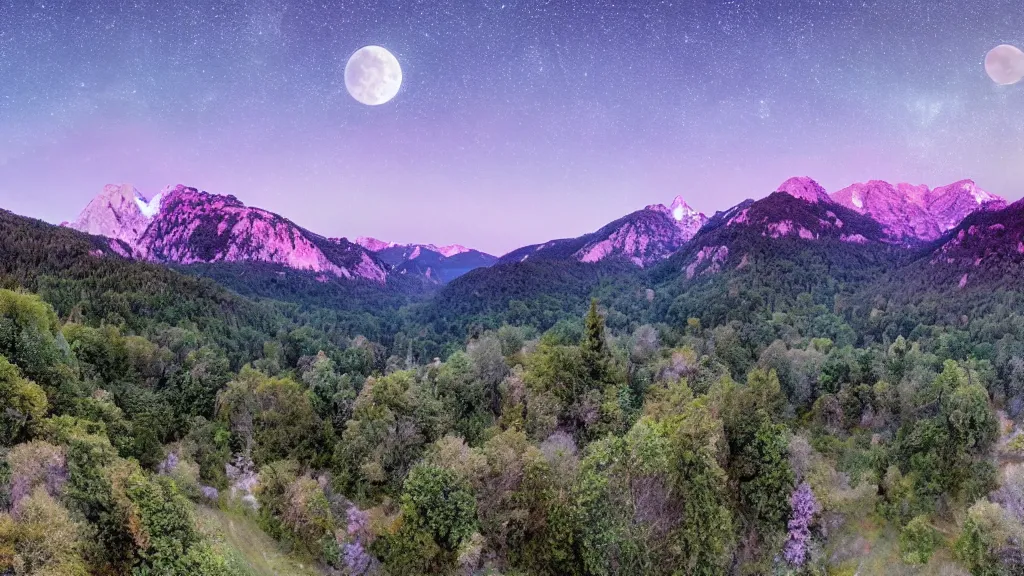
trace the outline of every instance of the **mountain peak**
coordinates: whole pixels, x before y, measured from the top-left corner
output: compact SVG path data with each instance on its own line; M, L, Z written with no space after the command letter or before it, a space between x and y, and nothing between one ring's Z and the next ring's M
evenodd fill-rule
M159 213L162 199L164 193L162 192L155 195L152 199L148 199L140 193L137 189L133 189L135 202L144 216L151 219Z
M360 237L355 240L355 243L372 252L377 252L396 246L396 243L383 241L370 237Z
M458 244L439 246L432 244L408 244L404 245L393 242L387 242L371 237L360 237L355 240L355 243L372 252L380 252L387 249L399 247L406 248L417 248L430 250L448 258L461 254L467 253L473 250Z
M932 191L931 198L935 200L949 194L960 195L964 197L973 199L976 204L980 206L992 202L998 202L1005 205L1006 201L1001 197L990 193L978 187L975 181L971 179L964 179L946 186L937 188Z
M975 211L1000 209L1006 206L1005 200L978 188L973 180L963 180L931 190L927 186L902 183L894 185L882 180L871 180L865 183L856 183L833 194L832 200L857 212L872 217L884 226L889 237L897 241L916 240L931 241L958 225L962 220Z
M784 193L794 197L811 203L830 202L831 200L824 188L812 178L804 176L805 177L794 177L789 179L784 182L777 188L776 193Z
M682 196L676 196L669 209L673 218L678 222L703 215L688 205Z
M501 258L501 262L518 262L542 259L555 260L570 259L586 263L595 263L610 259L621 259L642 267L664 260L693 238L708 220L706 216L690 207L680 195L670 205L654 204L618 219L596 231L577 238L553 240L544 244L523 247L507 254Z
M449 258L456 255L466 253L470 251L470 249L464 246L456 244L451 245L436 247L436 250L444 256Z
M151 202L130 184L109 184L103 187L103 191L89 203L74 222L67 224L70 228L90 234L108 237L124 241L130 244L135 242L144 231L152 219L159 211L161 196L157 195Z
M283 217L258 208L247 207L232 195L215 195L182 185L169 186L150 200L129 184L106 185L102 192L91 201L76 221L66 226L80 231L121 241L128 246L116 251L120 254L157 262L184 264L222 262L259 262L277 264L298 270L329 273L340 278L361 278L379 283L386 281L386 271L381 263L362 248L346 242L333 243L298 226Z

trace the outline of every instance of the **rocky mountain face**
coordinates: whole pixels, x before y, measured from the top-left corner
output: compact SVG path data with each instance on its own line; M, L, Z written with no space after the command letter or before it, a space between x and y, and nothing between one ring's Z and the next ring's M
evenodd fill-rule
M361 237L354 242L376 254L378 258L391 266L393 271L400 274L420 276L434 283L446 283L476 269L490 266L499 261L497 257L459 245L437 246L430 244L399 244L381 241L373 238Z
M973 180L965 180L931 190L927 186L902 183L894 185L883 181L874 180L866 183L857 183L832 194L832 200L861 214L869 215L883 225L889 238L900 243L935 240L947 231L955 227L969 215L975 212L999 210L1007 206L1005 199L980 189Z
M802 177L787 180L775 192L760 200L748 200L728 210L716 214L676 257L672 259L671 266L684 272L687 279L706 274L714 274L727 268L742 269L751 264L754 258L770 259L773 251L795 249L793 240L815 242L825 250L840 251L857 250L857 245L884 244L885 232L878 222L832 201L819 184L810 178Z
M717 218L716 223L729 227L740 227L754 230L764 237L776 238L793 237L809 240L829 238L849 243L864 243L883 239L877 222L835 203L817 182L806 177L788 179L774 193L759 201L749 201L727 212L728 216Z
M824 188L819 183L808 177L795 177L787 180L781 184L774 193L787 194L795 198L801 199L813 204L825 202L826 203L831 200Z
M131 185L107 185L101 193L90 202L74 222L64 224L74 229L94 235L103 236L133 244L149 225L154 215L159 211L162 193L149 200Z
M400 244L393 242L387 242L371 237L359 237L354 242L373 252L379 253L394 249L411 250L418 248L431 251L448 258L461 254L472 252L483 253L458 244L439 246L432 244Z
M150 199L129 185L109 185L86 208L76 221L65 225L78 230L112 239L109 247L122 255L159 262L183 264L229 262L259 262L319 273L325 278L360 278L383 284L391 274L419 278L435 284L445 284L469 272L496 264L539 261L589 263L622 262L646 269L684 251L689 277L727 264L739 249L734 245L738 238L798 239L808 241L827 240L849 245L865 244L904 245L934 241L973 214L990 213L1006 208L1006 200L978 188L971 179L938 188L873 181L850 186L831 195L810 177L796 177L783 182L774 193L758 201L749 200L709 218L690 207L680 196L668 205L652 205L617 220L592 233L517 249L500 259L460 245L398 244L370 238L328 239L304 229L277 214L246 206L235 197L211 194L183 186L170 187Z
M342 239L327 239L302 228L280 216L258 208L247 207L233 196L216 195L179 185L166 190L150 201L129 186L108 186L69 227L85 232L105 236L123 243L111 243L112 248L123 255L156 262L182 264L229 262L254 262L276 264L299 270L322 273L325 280L330 277L351 279L358 278L381 284L387 279L387 265L361 246Z
M675 252L695 235L708 220L706 216L691 208L681 197L677 197L670 206L652 205L613 222L595 232L578 238L557 240L543 244L524 247L510 253L501 258L500 262L519 262L531 259L567 259L587 263L594 263L612 259L626 260L639 267L646 267L663 260Z

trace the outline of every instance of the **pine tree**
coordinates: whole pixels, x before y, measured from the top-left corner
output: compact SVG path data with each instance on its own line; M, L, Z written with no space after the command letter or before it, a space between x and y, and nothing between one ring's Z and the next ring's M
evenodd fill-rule
M582 345L582 356L594 386L598 387L607 379L609 355L605 338L605 325L603 317L598 313L598 301L592 298L589 310L585 320L585 330Z

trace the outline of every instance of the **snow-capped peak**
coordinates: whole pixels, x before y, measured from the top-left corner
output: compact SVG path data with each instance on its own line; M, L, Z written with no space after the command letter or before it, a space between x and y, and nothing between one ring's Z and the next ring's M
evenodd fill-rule
M944 186L932 189L925 185L902 183L894 185L882 180L871 180L865 183L856 183L832 194L833 201L870 217L883 225L891 238L902 241L911 240L932 240L958 224L968 215L979 210L997 210L1006 206L1005 200L981 189L971 180L963 180Z
M71 228L91 234L115 238L133 244L159 211L160 198L149 201L130 184L107 184L101 194L93 198L75 221L67 224Z
M138 190L134 190L134 198L137 205L144 216L151 219L159 213L163 193L159 193L150 200L147 200Z
M962 189L973 197L979 206L990 201L996 200L995 196L980 188L971 180L963 182Z
M674 219L678 222L698 216L700 213L688 205L685 201L682 196L677 196L669 208Z

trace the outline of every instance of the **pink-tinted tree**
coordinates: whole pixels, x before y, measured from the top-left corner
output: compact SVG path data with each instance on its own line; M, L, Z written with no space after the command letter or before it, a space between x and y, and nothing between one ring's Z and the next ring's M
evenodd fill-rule
M806 562L811 538L810 527L814 515L820 510L809 483L803 482L792 493L790 500L793 515L788 523L788 540L784 548L783 555L786 561L795 566L802 566Z

